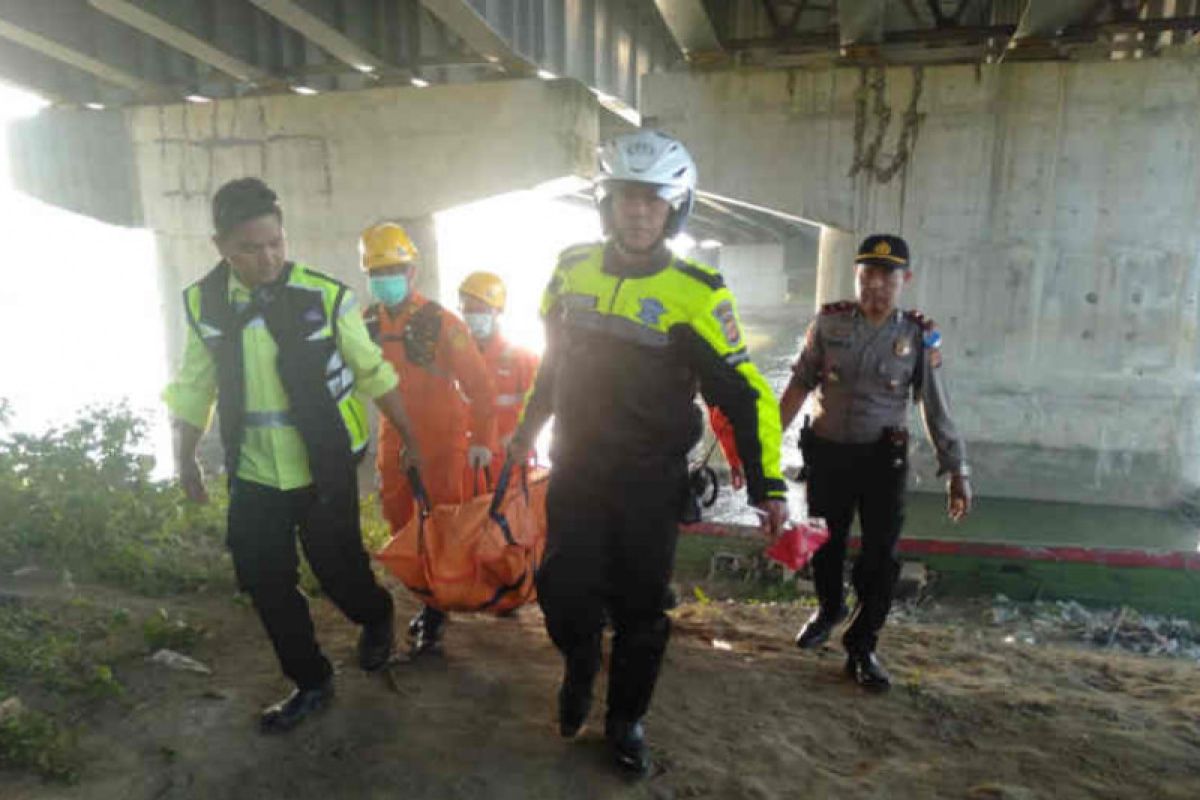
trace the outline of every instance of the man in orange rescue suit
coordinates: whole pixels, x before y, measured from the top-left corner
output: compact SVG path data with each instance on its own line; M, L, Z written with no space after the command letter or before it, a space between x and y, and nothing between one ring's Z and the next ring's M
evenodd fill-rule
M881 691L890 688L890 676L874 656L878 635L887 618L899 569L897 546L904 519L904 495L908 470L908 415L910 398L920 406L927 432L937 454L939 474L948 476L949 516L956 521L970 513L971 495L964 444L952 421L942 373L941 335L934 323L919 312L898 309L902 287L912 279L907 243L896 235L874 235L863 240L856 259L856 301L826 304L809 329L792 378L780 402L783 430L794 420L809 393L815 393L816 406L812 427L802 430L800 440L808 475L807 490L810 515L826 519L831 537L813 559L814 578L820 606L796 638L800 649L818 648L847 614L844 604L843 569L851 520L857 511L862 529L862 546L853 568L852 579L858 600L855 615L842 640L848 654L846 673L866 690Z
M532 386L537 372L539 360L537 355L507 341L501 332L499 318L505 309L507 294L505 284L499 276L488 272L475 272L467 277L460 286L459 291L462 316L482 354L495 390L495 411L496 433L500 448L493 462L491 476L495 480L503 463L503 453L517 428L526 395Z
M371 293L379 301L365 311L367 326L400 377L400 387L418 449L424 458L421 476L432 505L462 503L471 496L466 482L468 471L491 466L495 446L494 391L482 358L462 320L412 289L418 266L418 252L404 228L394 223L383 223L364 230L360 242L361 264L368 274ZM377 461L383 514L394 534L403 528L415 513L414 491L400 464L406 443L387 419L381 419ZM415 655L433 648L440 639L446 618L444 613L427 605L408 625Z

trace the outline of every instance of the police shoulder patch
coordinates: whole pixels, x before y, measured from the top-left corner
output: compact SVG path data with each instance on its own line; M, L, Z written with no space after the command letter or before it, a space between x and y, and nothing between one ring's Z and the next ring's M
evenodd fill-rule
M713 315L720 325L726 342L731 347L737 347L741 345L742 335L731 300L724 300L713 309Z
M823 315L837 315L851 313L856 307L856 303L849 301L839 301L830 303L823 305L820 312Z

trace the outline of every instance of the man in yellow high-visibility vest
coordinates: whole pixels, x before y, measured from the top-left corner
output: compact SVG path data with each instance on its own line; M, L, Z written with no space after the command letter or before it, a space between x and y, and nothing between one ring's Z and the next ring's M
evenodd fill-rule
M363 627L357 653L363 670L376 670L388 663L393 647L393 607L390 595L376 582L361 540L356 465L368 446L369 430L366 412L355 392L370 396L391 422L404 431L408 426L395 373L370 338L347 286L287 257L282 213L275 194L260 180L245 177L222 186L213 199L214 242L222 259L205 277L185 290L183 297L189 329L181 368L164 395L174 420L180 483L188 496L199 503L208 500L195 451L216 402L229 486L228 541L239 586L250 595L286 675L297 689L262 714L263 732L287 731L327 705L333 695L332 666L318 647L306 601L298 588L297 533L308 560L326 593L349 618ZM417 464L417 453L409 451L410 467Z

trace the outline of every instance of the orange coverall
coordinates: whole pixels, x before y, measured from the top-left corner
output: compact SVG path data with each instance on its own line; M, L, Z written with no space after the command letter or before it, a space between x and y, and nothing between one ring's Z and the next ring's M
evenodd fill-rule
M375 305L366 311L369 323L378 320L378 343L400 377L399 386L423 462L421 476L433 505L462 503L471 496L471 489L463 482L468 473L467 458L468 442L482 442L496 453L494 391L485 363L464 323L455 315L443 309L431 363L423 367L411 361L403 339L415 314L430 301L415 292L394 317L385 307ZM405 445L399 432L381 416L377 464L381 484L380 493L383 514L394 534L414 516L415 506L412 488L401 468L400 455Z
M499 333L495 333L482 347L482 355L495 391L495 415L497 440L500 444L491 469L491 480L497 479L505 457L503 450L517 428L526 397L535 379L540 359L536 354L511 344Z

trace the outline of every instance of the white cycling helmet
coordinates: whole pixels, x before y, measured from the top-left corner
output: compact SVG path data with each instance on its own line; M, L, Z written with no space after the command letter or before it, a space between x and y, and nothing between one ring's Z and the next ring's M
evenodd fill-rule
M659 131L647 130L621 135L607 142L601 147L595 197L608 226L608 212L606 201L611 195L607 183L614 181L636 182L656 186L658 195L672 207L672 214L668 220L665 235L669 238L681 232L693 206L698 174L695 162L681 142Z

